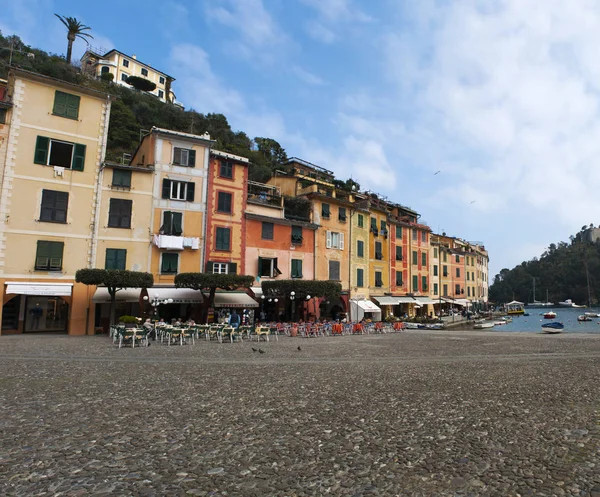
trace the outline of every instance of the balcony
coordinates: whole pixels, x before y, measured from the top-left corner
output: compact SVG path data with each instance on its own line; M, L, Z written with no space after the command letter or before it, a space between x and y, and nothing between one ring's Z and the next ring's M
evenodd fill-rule
M273 206L278 207L283 207L283 198L278 187L251 181L248 181L248 202Z
M157 248L169 250L183 250L186 248L190 248L197 251L200 247L200 237L189 237L157 234L156 233L153 237L153 243Z

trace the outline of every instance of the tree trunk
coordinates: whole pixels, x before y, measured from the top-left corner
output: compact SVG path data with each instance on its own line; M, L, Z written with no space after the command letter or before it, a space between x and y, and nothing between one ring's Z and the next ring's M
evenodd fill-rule
M110 306L109 323L111 327L115 324L116 302L116 289L110 288L108 288L109 293L111 298Z
M201 308L201 320L203 324L208 324L208 312L209 308L213 305L214 300L214 296L216 292L216 288L211 288L209 292L208 298L204 298Z
M72 40L70 36L68 36L68 47L67 49L66 60L69 65L71 62L72 52L72 48L74 40L74 36Z

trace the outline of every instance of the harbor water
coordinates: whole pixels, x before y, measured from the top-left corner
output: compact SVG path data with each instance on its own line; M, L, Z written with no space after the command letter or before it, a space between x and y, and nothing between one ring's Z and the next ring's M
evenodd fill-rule
M532 309L524 309L528 316L513 316L513 321L509 323L501 325L497 325L486 331L495 332L542 332L541 327L544 322L548 323L555 321L563 323L565 327L563 333L600 333L600 318L591 318L591 321L578 322L577 317L587 312L591 312L600 313L600 309L578 308L554 307L543 309L538 308ZM543 314L550 311L556 312L556 318L552 319L544 319ZM494 320L499 322L499 319Z

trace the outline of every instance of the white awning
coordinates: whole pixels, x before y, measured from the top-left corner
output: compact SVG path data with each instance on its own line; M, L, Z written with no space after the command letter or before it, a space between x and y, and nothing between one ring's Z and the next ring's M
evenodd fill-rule
M7 282L6 294L34 295L39 296L71 296L73 283L37 283L15 282Z
M471 304L469 300L465 299L459 299L443 298L444 302L462 307L467 306Z
M397 305L400 303L398 298L397 297L387 296L383 296L379 297L373 296L374 297L370 297L374 299L378 302L379 305Z
M139 288L128 288L117 291L115 297L117 302L137 302L139 301L141 289ZM111 298L107 288L105 287L98 287L92 299L93 303L111 303Z
M224 292L222 293L216 293L214 299L214 307L237 308L254 308L259 307L259 304L251 297L245 293L239 292Z
M381 312L381 309L376 305L372 302L368 300L356 300L358 301L353 301L366 312Z
M418 304L422 305L425 304L437 304L439 303L439 299L438 301L434 300L429 297L420 297L416 296L418 297L414 297Z
M188 288L164 287L152 287L147 290L150 302L155 299L163 300L166 299L172 299L174 303L199 303L203 302L203 296L201 291Z
M256 298L261 298L261 297L263 294L262 287L260 286L256 287L251 287L250 289L253 293Z
M402 304L415 304L416 302L414 298L406 296L407 297L394 297L397 298L399 303Z

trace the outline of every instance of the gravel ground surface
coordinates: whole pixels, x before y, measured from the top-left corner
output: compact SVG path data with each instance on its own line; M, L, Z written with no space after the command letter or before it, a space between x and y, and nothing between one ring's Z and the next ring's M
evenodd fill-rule
M388 335L304 339L287 337L259 345L266 353L251 352L255 343L229 344L199 342L195 345L116 349L107 337L26 336L0 336L0 495L140 495L227 495L231 496L296 495L474 495L600 496L600 336L452 331L404 332Z

